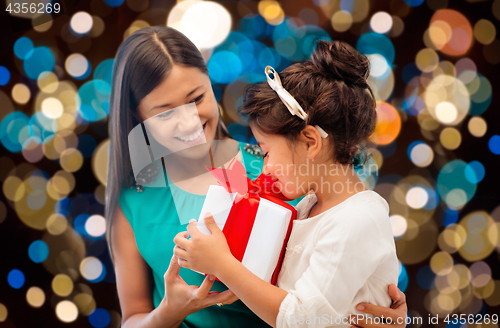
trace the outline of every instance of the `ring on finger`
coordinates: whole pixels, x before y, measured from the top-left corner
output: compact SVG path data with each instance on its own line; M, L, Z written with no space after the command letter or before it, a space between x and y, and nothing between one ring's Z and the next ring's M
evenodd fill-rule
M225 304L221 303L218 303L216 305L219 307L221 307Z

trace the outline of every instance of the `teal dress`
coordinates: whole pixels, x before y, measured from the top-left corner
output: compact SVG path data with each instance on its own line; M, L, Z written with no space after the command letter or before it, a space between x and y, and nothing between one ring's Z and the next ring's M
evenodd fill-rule
M158 188L145 187L143 191L139 192L135 189L123 189L120 196L119 203L134 232L136 242L139 252L151 268L154 280L153 297L154 307L158 306L163 298L165 289L164 276L173 253L174 244L173 239L179 232L185 231L190 218L198 218L205 196L187 192L171 184L170 187ZM187 316L180 327L270 327L239 300L231 304L220 307L216 306L211 306ZM263 160L243 149L245 144L240 142L240 147L244 164L248 177L253 180L262 172ZM188 285L201 285L204 276L188 269L180 268L180 275ZM216 280L211 290L222 291L229 289L222 283ZM182 210L179 216L175 206L181 206ZM295 206L300 199L288 202ZM176 200L174 205L173 194Z

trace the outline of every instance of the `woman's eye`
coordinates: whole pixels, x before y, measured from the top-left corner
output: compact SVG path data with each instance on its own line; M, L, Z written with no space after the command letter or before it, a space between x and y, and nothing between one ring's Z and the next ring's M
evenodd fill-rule
M156 117L159 119L166 119L170 117L172 113L173 112L169 110L157 115Z
M196 98L191 101L191 103L195 102L197 103L203 99L204 95L204 93L202 94Z

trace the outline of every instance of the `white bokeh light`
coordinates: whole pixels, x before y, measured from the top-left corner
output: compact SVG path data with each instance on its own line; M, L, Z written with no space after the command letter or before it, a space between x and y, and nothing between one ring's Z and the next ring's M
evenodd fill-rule
M59 99L53 97L49 97L42 101L41 108L43 114L48 118L52 119L56 119L60 117L63 113L64 109L63 105Z
M392 18L388 13L384 12L376 12L372 17L370 21L370 26L373 31L380 34L384 34L390 31L392 27L393 22Z
M93 19L91 15L86 12L81 11L76 13L72 16L72 17L70 21L70 26L73 31L78 34L84 34L88 33L92 29L93 23Z
M409 189L406 195L406 201L409 206L415 209L419 209L424 207L427 203L429 198L429 196L427 192L424 188L417 186L418 187L413 187Z
M85 225L85 229L90 236L94 237L98 237L103 235L106 231L106 222L103 216L99 215L91 215L86 221Z
M94 257L88 257L84 259L83 259L81 263L80 264L80 272L85 279L90 280L95 280L100 277L103 271L103 266L100 260Z
M403 217L399 215L392 215L390 217L393 234L394 238L398 238L404 235L407 229L408 223L407 225L407 220Z
M185 35L201 50L213 48L224 41L227 37L231 29L232 20L230 15L226 8L216 2L208 1L189 0L180 2L171 10L167 21L167 25L176 28Z
M78 309L76 305L72 302L67 300L63 300L57 304L55 311L58 318L62 321L68 323L72 322L76 320L78 316Z
M370 62L370 75L376 78L386 77L385 76L390 68L387 61L384 56L383 56L379 54L371 54L367 56Z

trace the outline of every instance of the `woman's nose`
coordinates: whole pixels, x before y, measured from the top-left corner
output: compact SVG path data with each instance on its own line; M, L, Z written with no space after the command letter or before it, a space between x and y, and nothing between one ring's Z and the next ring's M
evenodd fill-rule
M189 132L201 128L201 121L196 108L192 109L185 105L186 108L179 108L178 123L178 130L185 132Z

